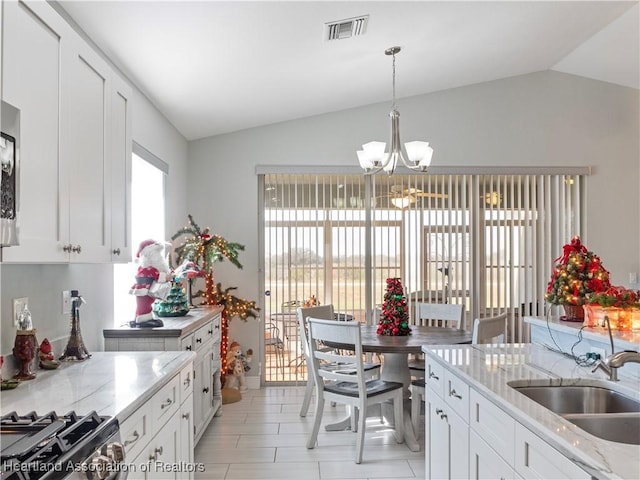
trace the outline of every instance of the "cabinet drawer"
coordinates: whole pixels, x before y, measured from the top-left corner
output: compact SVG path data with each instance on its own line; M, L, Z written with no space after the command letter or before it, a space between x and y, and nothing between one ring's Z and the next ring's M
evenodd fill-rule
M219 314L212 319L213 329L213 339L216 343L220 341L221 331L221 315Z
M444 367L440 364L435 361L428 356L426 356L425 363L425 383L431 388L442 396L444 391Z
M200 349L212 339L213 339L214 333L213 320L200 327L193 335L193 347L196 351Z
M194 373L193 371L193 367L191 364L186 367L180 372L180 404L184 403L185 400L192 394L193 390L193 377Z
M490 447L501 455L508 464L513 465L514 459L515 420L490 401L471 388L470 393L470 416L469 423L472 429L476 431L487 443Z
M591 480L592 477L566 457L528 429L516 422L515 460L515 471L525 479L548 479L563 478Z
M469 385L449 371L445 371L444 376L444 388L445 388L443 397L448 405L466 422L468 423L469 419Z
M128 461L132 460L141 452L143 448L149 441L151 437L151 428L149 402L140 408L124 421L120 423L120 433L121 439L125 448L125 454Z
M183 351L195 351L194 345L193 344L194 334L189 334L180 340L180 349Z
M157 430L178 410L180 397L180 375L176 375L159 391L154 395L151 401L154 427Z

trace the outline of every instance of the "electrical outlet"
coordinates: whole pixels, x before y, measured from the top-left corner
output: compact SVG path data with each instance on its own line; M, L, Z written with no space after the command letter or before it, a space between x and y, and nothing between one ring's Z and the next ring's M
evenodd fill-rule
M24 306L28 306L28 297L21 297L13 299L13 319L14 327L19 327L19 318Z
M604 360L606 357L606 350L601 348L595 347L594 348L593 346L589 348L590 352L595 354L599 355L600 360Z
M70 314L71 310L70 311L71 305L71 300L70 291L62 291L62 314Z

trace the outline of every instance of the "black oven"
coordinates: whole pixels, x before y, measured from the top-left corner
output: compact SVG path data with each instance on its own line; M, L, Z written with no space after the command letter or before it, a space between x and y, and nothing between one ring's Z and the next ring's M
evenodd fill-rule
M34 412L20 415L15 412L0 416L0 429L1 461L0 480L124 480L126 476L126 466L124 462L124 449L120 441L118 419L98 415L95 411L85 415L77 415L74 411L60 416L53 411L41 416Z

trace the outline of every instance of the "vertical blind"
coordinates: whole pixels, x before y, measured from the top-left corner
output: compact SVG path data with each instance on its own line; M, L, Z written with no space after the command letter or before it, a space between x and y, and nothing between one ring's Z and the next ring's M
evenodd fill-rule
M465 326L470 329L473 319L505 312L509 313L509 341L526 342L528 338L522 322L522 316L543 314L545 289L551 272L553 260L571 236L581 233L585 182L584 172L575 170L568 173L504 173L396 174L389 176L265 173L259 174L263 197L261 201L261 243L264 251L263 283L266 292L263 308L266 323L278 326L276 335L281 335L283 363L266 380L298 380L302 373L297 359L301 354L295 333L282 319L294 320L295 308L313 297L322 304L334 304L334 310L363 322L371 322L373 309L383 301L386 277L400 277L405 288L410 307L416 301L443 302L465 305Z

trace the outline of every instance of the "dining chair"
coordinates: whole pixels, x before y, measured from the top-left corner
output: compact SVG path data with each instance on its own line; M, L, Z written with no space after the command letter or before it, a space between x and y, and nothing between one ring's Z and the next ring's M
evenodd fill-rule
M503 313L494 317L476 318L474 321L472 335L472 344L504 343L506 340L507 313Z
M316 445L318 433L323 415L325 400L352 406L358 413L358 422L356 442L355 463L361 463L362 457L368 407L391 400L393 401L395 439L399 443L404 442L403 384L399 382L390 382L378 379L367 380L365 376L360 323L355 321L340 322L310 317L306 319L309 327L310 367L316 382L316 407L314 424L306 445L308 449L313 449ZM326 351L320 347L325 342L340 343L354 345L355 355L343 355L335 351ZM323 363L336 364L349 364L346 372L341 369L323 369Z
M283 379L284 377L284 342L280 336L280 330L273 322L267 322L265 325L265 352L267 347L270 347L274 349L276 360L276 369L281 368Z
M321 305L323 306L305 307L301 307L297 308L298 323L302 348L306 363L310 369L311 362L308 335L308 327L306 319L309 317L328 320L335 320L336 316L332 305ZM309 370L304 398L300 412L300 417L306 417L312 396L315 383L314 377ZM380 371L380 364L364 362L365 377L368 379L379 377ZM323 365L324 368L338 368L338 365ZM322 347L323 350L328 351L333 349L327 347ZM345 370L344 365L339 365L343 370Z
M417 302L415 307L416 315L412 323L416 325L437 326L459 328L464 328L464 305L460 304L446 304ZM409 367L411 376L418 377L424 377L425 365L423 356L420 358L414 358L409 360Z

